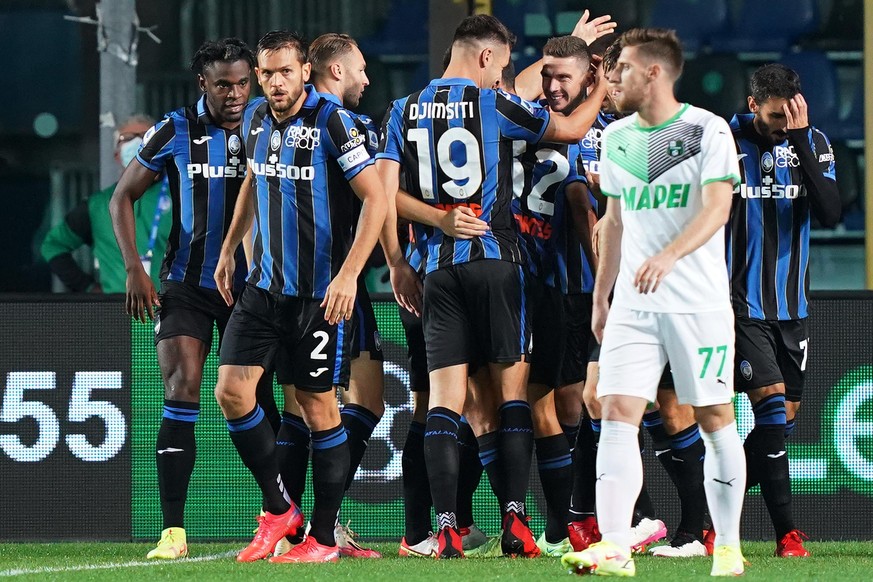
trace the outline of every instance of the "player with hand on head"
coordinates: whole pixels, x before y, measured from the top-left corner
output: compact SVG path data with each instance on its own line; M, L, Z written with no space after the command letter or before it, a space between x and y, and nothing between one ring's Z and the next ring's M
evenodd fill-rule
M630 553L633 506L643 481L637 430L648 403L655 401L659 379L667 361L671 362L678 401L692 405L706 446L705 488L717 536L712 575L741 575L744 567L739 541L739 525L744 493L745 465L732 407L732 379L728 367L733 355L733 322L727 274L720 260L724 252L724 225L728 219L733 187L739 180L736 156L727 123L710 112L676 101L673 87L683 68L682 48L674 32L661 29L634 29L621 36L622 50L615 69L607 77L618 110L634 113L609 125L603 135L600 187L609 200L602 230L601 260L595 285L592 330L601 342L599 397L604 415L597 457L597 514L603 540L583 551L566 554L561 563L578 571L591 570L600 575L634 576L636 567ZM609 296L615 283L615 297L610 307Z
M216 395L228 424L232 441L263 492L266 513L254 541L238 555L237 561L255 561L271 554L280 538L294 534L304 519L285 489L276 456L276 441L254 398L254 385L273 358L279 384L295 388L285 398L295 398L311 434L314 502L310 529L302 543L272 561L284 563L336 561L339 557L334 528L349 471L349 447L336 402L335 388L348 385L350 344L354 334L352 319L358 277L376 242L385 214L385 192L361 137L366 131L345 109L319 95L309 81L308 47L296 33L275 30L263 36L258 44L256 75L266 98L254 101L247 107L242 126L249 168L216 271L216 282L229 305L233 300L229 290L235 266L234 251L254 221L253 265L246 286L235 306L221 350ZM363 201L356 230L353 224L355 195Z
M147 557L171 559L186 556L188 552L183 516L187 492L196 457L195 424L198 418L203 368L216 325L222 341L231 311L217 290L214 278L221 242L228 230L233 207L246 171L239 125L249 97L253 54L246 44L235 37L203 43L192 59L191 70L196 74L203 96L192 106L176 110L148 131L141 149L122 176L110 204L116 237L127 268L127 312L142 322L154 315L157 353L165 388L163 413L156 445L156 460L164 528L159 545ZM162 173L166 172L173 211L168 247L161 269L161 293L159 297L143 266L144 259L138 253L134 228L134 205ZM266 374L258 386L257 399L269 413L275 430L278 424L271 377ZM234 248L240 266L233 274L231 291L236 295L241 291L245 272L242 246Z
M836 181L834 153L825 134L809 124L808 109L796 72L780 64L767 64L756 70L750 81L749 114L735 115L730 124L737 145L742 181L732 205L727 256L736 321L736 355L734 375L737 391L745 392L751 402L756 424L745 442L748 477L747 488L759 484L774 527L777 541L776 556L803 557L810 555L803 545L804 534L797 529L792 516L789 461L785 451L785 440L794 427L802 394L809 347L808 315L810 218L814 215L825 227L834 227L839 222L841 207Z

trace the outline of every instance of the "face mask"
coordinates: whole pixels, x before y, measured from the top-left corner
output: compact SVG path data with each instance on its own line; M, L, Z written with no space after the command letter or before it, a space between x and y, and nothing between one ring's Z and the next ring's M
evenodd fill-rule
M120 161L125 168L136 156L143 141L140 137L137 137L125 142L120 146L119 153Z

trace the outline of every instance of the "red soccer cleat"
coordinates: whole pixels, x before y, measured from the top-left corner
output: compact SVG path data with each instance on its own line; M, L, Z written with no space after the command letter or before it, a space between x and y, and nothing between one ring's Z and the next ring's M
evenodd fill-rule
M541 551L537 545L534 537L526 521L520 517L514 511L510 511L505 514L503 521L503 531L501 539L501 545L504 555L514 557L534 558L539 556Z
M775 553L775 557L808 557L812 554L803 546L803 540L809 537L799 530L794 529L783 536L777 543L777 547Z
M288 511L283 514L277 515L266 512L261 520L256 534L252 542L237 555L237 562L251 562L265 558L274 551L277 542L285 536L295 534L298 528L303 524L304 518L298 507L292 502Z
M349 527L348 522L345 527L336 523L335 530L335 538L341 557L362 558L371 559L380 558L383 556L379 552L370 548L366 548L361 545L354 539L356 535Z
M437 534L438 545L436 559L446 559L463 558L465 557L462 545L462 539L459 533L453 527L445 527Z
M583 551L593 544L601 541L601 536L595 516L588 516L584 520L571 522L568 526L569 539L574 551Z
M338 562L340 555L338 546L328 546L318 543L316 539L310 535L306 537L303 542L284 554L270 558L270 563L313 563Z
M707 556L712 556L714 551L715 537L715 531L712 527L709 529L703 529L703 544L707 552Z

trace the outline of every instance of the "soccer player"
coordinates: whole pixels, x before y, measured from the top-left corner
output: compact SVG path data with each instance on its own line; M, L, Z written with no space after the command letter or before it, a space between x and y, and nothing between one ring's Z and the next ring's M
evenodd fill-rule
M216 289L214 274L220 249L245 172L243 146L238 128L249 96L253 53L240 39L230 38L202 44L192 59L191 67L204 94L195 105L174 111L147 132L141 149L120 180L110 205L115 233L127 269L127 312L140 321L154 316L157 353L165 388L163 413L156 445L156 460L164 528L158 545L147 557L173 559L188 555L183 516L185 502L196 455L195 426L198 417L203 366L211 345L215 325L222 339L231 311ZM168 176L173 212L168 244L161 271L161 294L159 299L143 263L159 258L139 255L134 227L134 204L164 171ZM269 410L275 410L270 376L259 385L258 399ZM241 247L234 249L241 260L233 278L233 293L240 293L245 273Z
M610 88L618 110L635 113L613 123L604 131L600 189L610 197L604 219L598 277L595 284L592 330L601 342L599 394L603 418L597 461L597 516L604 540L583 551L566 554L561 562L575 569L594 568L598 574L633 575L636 567L630 553L632 507L642 485L642 467L637 440L638 428L648 403L655 400L659 378L668 359L672 365L678 400L693 405L706 447L706 491L717 536L712 575L738 575L745 569L739 543L739 524L744 492L745 464L733 414L730 363L733 355L733 321L726 270L719 264L724 248L723 224L727 221L734 184L739 181L735 151L726 122L711 113L676 101L672 89L683 68L682 48L674 32L661 29L636 29L621 35L622 50L616 67L609 75ZM608 298L615 282L615 295L611 309Z
M753 409L756 424L745 442L749 488L758 482L776 532L777 557L809 556L792 516L789 465L784 442L793 429L801 398L809 349L808 316L809 273L808 268L810 217L814 214L824 227L833 227L839 221L841 208L835 177L835 159L827 136L809 124L807 103L800 92L800 79L794 71L780 64L768 64L754 72L750 83L749 114L736 115L731 122L741 168L742 183L732 205L727 254L736 322L735 382L738 390L747 393Z
M456 518L456 496L458 472L457 434L467 389L468 365L488 361L491 377L499 388L500 418L499 450L503 520L502 548L505 554L532 556L540 553L526 524L525 499L533 441L531 414L525 395L526 326L522 314L521 254L511 213L512 140L572 142L582 137L596 114L596 107L580 107L573 115L559 120L512 97L494 90L509 59L514 37L498 19L484 14L466 18L455 32L450 63L442 78L434 80L423 90L392 103L380 153L380 171L389 197L397 193L401 166L405 169L410 196L397 196L397 214L428 227L423 317L431 391L425 434L425 456L437 520L440 559L463 556ZM384 231L395 231L390 214Z
M576 171L576 161L579 155L579 144L540 143L533 147L519 140L513 146L525 173L515 177L513 207L526 260L525 289L532 334L527 398L531 404L538 469L547 505L546 529L536 542L543 555L559 557L572 549L568 536L567 516L572 486L572 460L569 443L559 422L556 407L556 388L570 383L564 380L563 370L573 368L566 359L576 355L568 352L566 347L583 342L587 347L591 321L569 321L565 312L565 302L571 289L588 284L589 300L588 315L590 320L590 292L593 288L593 273L591 267L591 239L587 214L590 206L584 180ZM545 99L543 103L555 116L569 114L584 101L591 57L586 42L571 35L551 39L544 45L541 73L541 86ZM583 252L579 240L587 242L587 252ZM585 339L581 340L575 336L580 330Z
M362 275L359 279L355 305L354 324L356 331L351 353L351 368L348 389L342 393L344 404L341 416L348 438L350 464L345 489L350 487L367 447L368 442L384 411L381 343L372 304ZM310 79L314 88L322 97L341 106L357 107L364 89L370 84L365 71L366 63L354 39L345 34L327 33L316 38L309 46ZM286 399L282 428L277 443L283 479L292 499L299 505L304 488L310 448L310 435L294 399ZM362 547L354 540L350 530L337 523L335 533L341 556L375 558L381 556L378 552ZM352 114L367 130L358 140L365 144L370 156L375 155L378 145L378 131L373 121L368 116ZM282 540L275 553L283 553L291 548Z
M229 305L234 300L229 292L235 267L234 250L254 220L253 264L247 284L231 316L221 352L216 395L229 426L232 441L263 492L265 513L254 541L237 556L238 562L264 559L282 537L294 534L304 518L285 490L276 457L276 440L254 398L255 384L274 355L278 383L297 389L288 395L295 398L311 432L314 502L309 531L304 541L273 562L321 562L338 560L334 529L349 470L349 446L336 403L335 388L348 384L350 345L355 332L351 324L358 277L377 240L387 202L378 176L362 139L366 131L346 110L319 95L308 82L307 46L297 34L277 30L264 35L258 43L256 75L266 98L249 104L242 123L249 168L216 271L217 286ZM353 235L354 194L363 201L357 227Z

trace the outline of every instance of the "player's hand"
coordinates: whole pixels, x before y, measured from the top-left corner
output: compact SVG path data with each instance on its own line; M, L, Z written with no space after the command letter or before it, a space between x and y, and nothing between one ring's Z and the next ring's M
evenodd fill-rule
M583 40L589 45L598 38L611 33L615 30L617 23L611 20L611 15L604 15L589 21L590 12L586 9L572 31L571 35Z
M599 344L602 344L603 338L603 334L607 318L610 310L610 306L608 300L601 301L595 301L592 311L592 321L591 326L592 332Z
M478 218L475 213L471 208L464 206L460 206L446 212L440 223L440 229L449 236L459 239L469 239L486 234L489 229L488 223Z
M357 287L357 278L348 274L342 269L330 283L326 291L324 299L320 305L325 311L324 319L333 326L343 320L350 320L353 314Z
M596 258L600 258L600 232L602 228L602 221L598 220L592 228L592 249Z
M783 110L786 116L787 122L787 130L798 129L803 129L809 127L808 114L808 105L801 93L799 93L786 102L783 106Z
M232 306L234 301L233 294L234 275L236 267L234 253L226 251L222 249L215 269L214 276L218 291L228 306Z
M635 274L634 285L642 294L654 293L666 275L670 273L676 261L675 255L667 251L663 251L648 259L643 263Z
M389 267L391 285L395 298L400 306L417 316L421 316L422 294L422 286L421 279L412 267L404 261L393 267Z
M149 319L154 319L154 307L160 307L158 296L153 283L149 276L141 266L128 273L126 281L126 297L125 306L126 312L136 320L145 323Z

